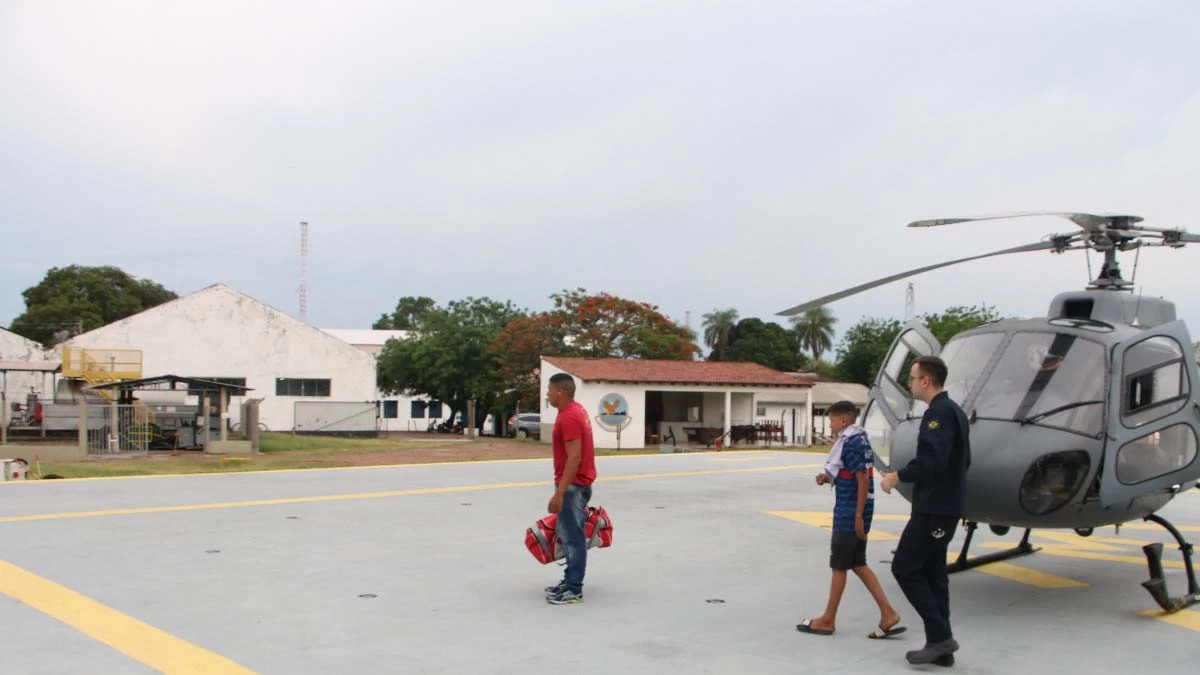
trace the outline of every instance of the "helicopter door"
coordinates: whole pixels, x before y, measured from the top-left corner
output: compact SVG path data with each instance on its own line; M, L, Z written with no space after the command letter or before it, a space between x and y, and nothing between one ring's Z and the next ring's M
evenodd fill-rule
M891 440L896 428L906 420L923 412L924 403L914 400L907 386L911 367L917 356L938 356L942 347L928 329L918 321L911 321L904 325L891 346L870 390L868 403L863 416L863 425L870 437L875 454L875 462L879 469L889 469Z
M1194 479L1200 421L1200 404L1196 401L1200 378L1193 353L1194 347L1183 321L1175 321L1151 329L1114 347L1111 371L1108 416L1109 439L1105 449L1104 472L1100 493L1101 503L1106 506L1126 503L1133 498L1181 483L1185 472Z

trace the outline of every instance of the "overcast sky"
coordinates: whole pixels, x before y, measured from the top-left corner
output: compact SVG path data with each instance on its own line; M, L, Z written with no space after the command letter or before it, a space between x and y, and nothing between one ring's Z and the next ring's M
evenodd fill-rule
M0 2L0 325L25 310L20 294L53 266L111 264L184 295L218 281L293 314L298 314L299 220L310 222L309 322L322 327L367 327L402 295L428 295L441 302L484 295L540 311L558 289L581 287L654 303L679 321L725 306L762 319L810 298L922 264L1024 244L1075 226L1057 218L997 221L918 230L903 227L910 220L1035 209L1134 213L1151 225L1200 229L1200 5L1193 1L860 2L743 1L553 2L536 0L409 2ZM913 277L918 313L987 302L1004 315L1041 315L1055 292L1083 288L1088 278L1085 254L1026 253ZM1166 295L1200 334L1200 247L1144 250L1136 282L1146 295ZM840 332L865 315L903 317L904 281L833 304Z

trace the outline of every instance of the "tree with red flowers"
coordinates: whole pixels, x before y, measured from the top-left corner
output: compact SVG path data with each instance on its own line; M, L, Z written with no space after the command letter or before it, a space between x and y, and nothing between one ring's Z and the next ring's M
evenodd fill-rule
M515 319L504 328L492 346L500 366L500 376L525 402L538 400L540 360L542 356L558 356L690 360L700 351L695 342L695 335L686 327L678 325L659 312L656 305L621 298L607 293L590 294L580 288L550 295L554 303L551 311Z

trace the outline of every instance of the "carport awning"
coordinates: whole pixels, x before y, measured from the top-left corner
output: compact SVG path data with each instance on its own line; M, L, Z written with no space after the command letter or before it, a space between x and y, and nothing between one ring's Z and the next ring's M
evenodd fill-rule
M0 372L30 372L55 373L61 371L61 362L57 361L32 361L28 362L10 361L0 361Z
M166 391L175 390L175 384L184 383L190 391L207 391L218 392L224 390L235 396L251 390L249 387L206 380L172 375L164 375L155 377L132 380L124 380L92 385L85 388L91 390L113 389L124 391Z

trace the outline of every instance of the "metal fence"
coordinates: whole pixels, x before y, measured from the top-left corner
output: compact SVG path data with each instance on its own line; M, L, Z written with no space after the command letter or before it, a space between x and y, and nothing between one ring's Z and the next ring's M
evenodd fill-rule
M378 415L376 402L297 401L294 405L294 423L293 432L298 433L360 435L378 435Z
M142 405L104 405L100 406L88 406L87 451L89 455L122 455L147 453L157 433L158 428L153 419L154 415L148 408Z

